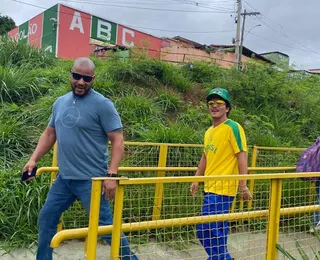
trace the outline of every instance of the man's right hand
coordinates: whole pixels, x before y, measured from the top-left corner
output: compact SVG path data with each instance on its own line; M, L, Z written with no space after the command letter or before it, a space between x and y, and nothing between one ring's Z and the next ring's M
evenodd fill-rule
M30 159L23 168L23 172L28 171L28 174L31 175L33 168L36 167L36 161L35 161L31 159ZM31 177L25 180L27 182L32 180L36 177Z
M190 187L190 192L192 197L195 197L199 187L199 183L197 182L193 182Z
M239 186L238 189L238 193L241 200L247 201L252 200L252 196L250 192L250 191L246 185L244 186Z

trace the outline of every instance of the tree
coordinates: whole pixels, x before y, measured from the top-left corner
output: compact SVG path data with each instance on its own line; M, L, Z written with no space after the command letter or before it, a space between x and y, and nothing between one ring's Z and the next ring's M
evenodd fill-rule
M7 16L1 16L0 14L0 35L2 35L8 32L16 27L16 25L14 21L11 17Z

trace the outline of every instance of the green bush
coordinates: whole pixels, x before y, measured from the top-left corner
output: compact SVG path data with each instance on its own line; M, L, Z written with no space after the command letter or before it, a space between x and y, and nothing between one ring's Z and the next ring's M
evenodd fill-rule
M163 124L153 124L148 128L144 128L139 131L140 135L139 141L151 142L168 143L201 143L203 137L199 133L194 131L194 129L189 126L185 125L181 123L171 123L167 125Z
M183 73L179 68L172 65L167 64L158 60L147 58L141 58L143 59L124 60L116 59L114 65L108 68L108 72L113 79L119 81L123 81L131 83L135 83L140 85L144 85L145 87L154 88L158 87L160 84L169 85L177 89L178 91L183 92L187 91L192 85L192 83Z
M212 125L212 120L208 112L208 109L206 103L202 103L196 106L188 106L188 107L184 113L182 113L178 116L178 120L186 125L193 126L195 130L199 130L204 133L204 131Z
M10 105L3 106L0 111L0 169L7 169L13 166L15 162L20 160L20 158L27 154L27 153L31 151L31 145L34 144L34 134L37 133L36 129L31 125L27 127L29 121L21 116L21 109L16 105L8 104Z
M155 100L160 106L161 107L163 112L168 113L173 112L177 112L179 108L183 103L181 100L181 96L173 91L166 89L160 89L156 91L156 95Z
M46 67L54 65L56 61L56 59L53 54L46 52L42 49L37 48L28 44L23 41L17 41L9 39L4 37L0 42L0 66L6 66L11 65L20 66L24 66L25 63L29 63L37 66L38 67Z
M190 64L185 65L183 68L185 72L185 74L189 75L193 82L203 83L207 82L211 83L213 80L218 78L222 76L225 69L223 69L212 64L203 62L196 62L192 63L193 67L191 71L190 68Z
M41 94L41 90L40 85L47 81L43 78L39 78L34 74L30 65L25 65L20 67L16 67L12 66L0 67L0 99L1 103L8 102L20 102L28 103L33 101Z
M50 178L49 174L38 177L33 181L27 184L21 182L21 172L23 165L28 159L23 157L21 163L16 164L16 169L14 169L3 171L0 170L0 216L1 230L0 234L1 248L2 248L8 251L18 248L26 248L31 246L36 243L37 237L37 225L38 215L46 198L49 187L49 182ZM49 165L51 160L50 156L46 156L39 165Z

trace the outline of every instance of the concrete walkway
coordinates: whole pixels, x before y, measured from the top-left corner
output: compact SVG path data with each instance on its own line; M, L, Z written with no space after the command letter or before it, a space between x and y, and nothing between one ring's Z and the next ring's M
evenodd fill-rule
M187 240L183 250L175 250L166 243L166 244L151 242L146 245L139 246L138 248L132 247L139 257L140 260L174 260L199 259L203 260L207 259L206 253L200 244L196 240L191 242ZM266 233L234 233L229 235L228 248L230 253L236 260L245 259L259 260L265 259L266 247ZM312 248L316 251L320 250L320 244L314 235L307 233L296 233L292 232L291 234L280 234L279 239L281 246L288 250L290 254L294 256L297 260L301 258L296 247L296 241L298 241L306 252L310 259L314 259L313 256ZM84 244L83 241L73 240L65 243L62 246L55 250L54 256L54 260L84 260L83 248ZM35 248L32 249L23 249L17 250L8 255L3 252L0 252L0 260L35 260ZM99 243L97 251L97 260L102 260L109 259L110 247L100 244ZM279 259L287 259L279 252Z

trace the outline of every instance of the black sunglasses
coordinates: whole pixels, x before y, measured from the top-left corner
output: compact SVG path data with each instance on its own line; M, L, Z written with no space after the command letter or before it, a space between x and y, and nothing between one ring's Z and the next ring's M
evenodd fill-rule
M80 80L82 77L84 81L88 83L92 81L94 77L95 76L89 76L76 73L72 71L71 70L72 78L75 80Z

